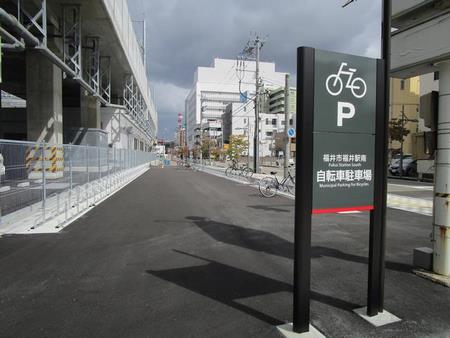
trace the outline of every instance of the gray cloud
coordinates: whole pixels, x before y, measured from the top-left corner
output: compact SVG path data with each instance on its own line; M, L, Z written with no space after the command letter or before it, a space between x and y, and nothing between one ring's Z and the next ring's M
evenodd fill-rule
M211 64L214 57L235 58L247 41L251 31L268 37L263 49L262 60L276 62L278 70L296 75L296 47L303 45L342 52L375 57L379 56L381 1L360 0L344 9L340 8L344 0L244 0L128 0L131 14L136 21L145 17L147 22L149 51L148 60L149 72L152 84L156 89L157 102L160 121L160 130L163 137L172 138L176 125L176 114L184 111L184 97L192 84L194 72L197 66L207 66Z

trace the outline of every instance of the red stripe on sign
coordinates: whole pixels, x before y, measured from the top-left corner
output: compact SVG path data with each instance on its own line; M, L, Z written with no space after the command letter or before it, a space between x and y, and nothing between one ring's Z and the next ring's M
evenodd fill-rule
M337 213L341 212L360 211L369 211L374 209L374 206L372 205L368 205L370 206L364 206L350 207L340 208L320 209L314 209L312 210L312 214L318 214Z

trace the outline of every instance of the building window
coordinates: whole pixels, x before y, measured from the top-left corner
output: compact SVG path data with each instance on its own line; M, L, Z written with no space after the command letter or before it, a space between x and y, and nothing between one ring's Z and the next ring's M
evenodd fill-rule
M439 80L439 72L437 71L435 72L434 73L434 81L435 81Z
M277 123L277 119L272 119L272 125L276 125Z
M244 119L244 124L248 123L247 122L247 119L245 117Z
M293 123L293 119L291 118L289 121L289 125L291 125L292 127Z
M270 119L266 118L266 125L269 125L269 120Z
M405 90L405 80L401 80L400 83L400 90Z
M272 136L273 134L273 132L266 132L266 136Z

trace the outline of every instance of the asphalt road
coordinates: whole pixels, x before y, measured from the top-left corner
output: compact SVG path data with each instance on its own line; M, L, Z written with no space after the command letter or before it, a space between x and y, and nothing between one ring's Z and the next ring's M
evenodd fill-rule
M203 173L177 168L152 169L57 235L11 236L0 238L0 336L17 337L279 337L274 325L292 320L293 201L285 198L263 199L256 189ZM412 248L429 245L431 217L389 209L388 214L386 290L385 308L401 318L402 322L375 329L354 314L351 310L365 305L367 268L368 214L324 215L314 218L312 264L312 323L329 337L449 337L450 289L434 284L411 273Z

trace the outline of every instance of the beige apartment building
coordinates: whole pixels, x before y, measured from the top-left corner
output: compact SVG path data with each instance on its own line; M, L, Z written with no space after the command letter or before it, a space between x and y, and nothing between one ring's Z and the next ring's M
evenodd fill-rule
M390 118L391 122L397 120L403 121L404 128L410 132L404 139L403 144L403 154L413 155L414 151L414 141L415 135L418 131L418 125L420 102L420 77L415 77L408 79L397 79L391 78L391 91ZM389 149L391 150L391 154L400 151L401 147L401 142L394 140L390 136L389 143Z

